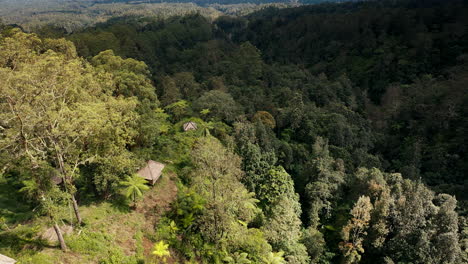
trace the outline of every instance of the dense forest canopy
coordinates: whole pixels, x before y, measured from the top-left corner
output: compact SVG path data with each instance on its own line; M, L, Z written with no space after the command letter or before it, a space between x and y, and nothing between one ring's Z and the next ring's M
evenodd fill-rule
M467 179L468 89L468 6L467 1L371 1L262 9L244 16L224 15L219 7L215 13L193 12L194 5L178 4L183 12L157 16L147 14L145 10L132 16L108 15L105 19L69 29L60 23L28 24L33 34L16 25L0 25L0 253L16 258L23 263L332 263L468 263ZM150 159L166 164L161 179L151 187L136 173ZM84 1L91 8L108 1ZM46 228L58 241L48 240ZM193 130L183 131L190 120Z
M105 0L101 1L91 0L0 0L0 15L2 20L7 24L22 25L20 26L27 31L34 31L45 25L53 25L61 28L69 33L116 17L136 16L143 17L153 16L161 18L168 18L172 16L194 13L199 13L206 17L215 18L223 14L236 15L244 15L257 10L270 6L282 7L297 6L297 3L274 1L197 1L109 1Z

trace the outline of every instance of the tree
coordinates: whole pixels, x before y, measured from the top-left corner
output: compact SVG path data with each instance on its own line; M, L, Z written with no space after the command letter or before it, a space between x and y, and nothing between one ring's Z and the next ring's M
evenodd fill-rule
M177 73L172 77L177 87L180 91L184 99L189 100L192 98L194 98L198 95L199 95L201 91L199 83L196 82L194 77L192 73L188 72L180 72L178 73Z
M147 184L146 180L138 175L137 176L136 174L131 177L127 177L126 181L121 182L121 186L125 187L124 188L124 192L126 197L131 199L135 205L138 198L141 198L143 195L143 191L147 190L150 188L145 184Z
M256 112L252 119L253 122L257 122L257 121L261 122L268 127L272 129L274 129L276 126L276 122L274 118L269 112L265 111L259 111L257 112Z
M283 197L272 206L272 212L266 220L263 228L266 238L271 244L274 250L282 250L285 254L285 258L289 263L302 264L309 263L310 259L307 253L307 249L301 242L302 235L301 228L301 221L299 217L301 212L298 197L292 198L287 197L285 193Z
M310 183L306 184L306 193L310 205L309 214L311 225L315 229L320 223L321 217L325 216L325 218L329 217L332 209L332 201L337 199L336 195L341 185L344 181L344 166L339 160L335 161L329 154L328 146L328 142L321 137L317 137L316 141L313 146L313 153L315 158L312 163L312 169L313 169Z
M162 131L160 127L164 127L165 119L158 113L159 102L156 94L156 90L152 83L147 65L143 62L132 59L124 59L118 56L115 56L112 50L107 50L100 53L91 59L91 63L97 70L108 74L112 74L112 79L116 85L113 91L113 96L123 96L128 98L137 97L137 105L135 109L139 115L138 124L136 127L138 131L138 135L135 143L140 147L145 147L152 146Z
M200 111L204 109L209 109L210 111L209 116L226 122L232 122L239 113L240 115L240 109L239 107L230 94L224 92L219 90L213 90L205 93L199 98L194 102L193 106L196 111Z
M49 222L53 227L58 239L61 248L64 252L68 250L61 230L58 224L58 215L60 211L68 201L67 195L58 188L50 179L50 175L54 175L55 170L47 164L43 164L36 169L24 168L20 168L24 173L28 173L30 177L29 179L22 182L24 186L18 191L31 200L39 202L39 211L47 216ZM24 162L22 165L26 165Z
M141 101L148 99L153 103L157 103L157 99L154 87L151 83L151 80L148 78L150 74L147 65L143 62L138 61L134 59L124 59L118 56L116 56L112 50L106 50L93 57L91 60L91 64L97 69L113 75L113 79L116 85L116 89L113 91L115 96L122 95L126 97L136 96Z
M62 179L64 191L69 194L78 223L82 222L75 196L76 190L74 180L81 166L91 162L98 154L110 155L124 151L126 146L135 134L132 125L138 116L134 111L136 104L134 99L115 98L107 94L115 88L113 81L107 75L96 72L94 68L79 58L70 58L70 54L64 54L50 50L41 50L41 40L25 33L17 32L11 38L7 38L0 44L0 52L11 59L0 65L0 117L3 137L0 141L2 151L9 151L14 159L28 158L32 169L38 169L42 166L51 166L58 170Z
M208 122L201 122L198 124L198 128L199 132L202 136L207 137L211 135L210 129L211 130L213 130L215 127L215 123L210 121Z
M369 197L365 196L361 196L356 203L351 212L352 217L342 231L342 235L344 242L340 243L340 249L343 253L345 258L345 263L359 263L361 259L361 255L364 251L363 244L364 238L367 234L367 230L371 216L371 212L373 208Z
M267 175L273 167L276 162L276 158L274 152L270 151L263 151L258 144L258 139L257 139L255 126L249 122L236 122L234 125L235 133L236 149L238 154L243 157L242 164L242 168L245 174L241 181L245 185L248 190L256 193L258 198L260 195L260 186L263 185Z
M85 179L90 181L99 195L105 199L109 199L119 192L120 183L130 175L134 174L135 170L140 164L140 162L133 153L126 151L122 151L122 153L117 153L113 155L105 156L99 156L93 159L92 163L81 169L81 174Z
M262 60L260 51L253 45L249 42L244 42L240 46L233 55L232 63L227 68L226 76L228 81L232 82L236 85L243 86L250 84L256 84L258 83L263 71L264 64Z
M201 215L197 221L203 234L207 240L214 243L219 247L221 242L228 238L233 239L239 224L238 220L248 223L253 217L258 209L255 207L256 199L253 198L253 193L249 193L239 181L243 173L240 167L240 158L234 154L229 152L215 139L211 137L207 137L199 140L192 153L192 159L196 167L192 175L192 186L206 201L206 208L203 215Z
M300 215L301 210L298 201L298 197L296 193L295 194L294 184L290 175L285 171L283 167L279 166L280 167L272 167L268 172L264 174L257 184L258 184L257 192L257 196L260 200L264 208L267 213L271 212L270 209L275 207L280 201L284 199L288 199L292 200L295 205L291 207L296 215Z
M307 229L303 231L304 233L301 239L302 244L303 243L307 250L307 252L311 260L311 263L318 263L325 252L326 246L324 237L322 233L316 229L312 227L308 227Z
M165 108L172 116L174 120L174 121L178 121L187 114L188 108L189 108L189 104L188 102L184 100L180 100L180 101L175 102L165 107Z
M171 77L170 76L166 76L161 79L161 88L163 93L161 99L163 106L166 106L176 102L182 99L182 95L179 87L177 87L175 80Z
M290 175L281 167L273 167L269 172L261 176L257 190L257 198L261 201L260 205L264 212L266 217L263 229L266 237L272 246L273 250L285 252L285 259L290 263L309 263L309 258L305 247L301 242L302 234L301 227L302 223L300 219L302 210L299 201L299 196L295 193L294 184Z
M458 243L458 219L455 211L456 201L452 196L444 194L437 196L425 186L421 183L408 180L403 180L400 175L391 175L393 178L386 179L388 182L393 181L392 192L394 203L390 211L392 231L389 234L389 239L386 243L386 248L385 252L387 256L391 256L394 261L411 261L417 263L457 263L460 253L460 247Z
M383 173L376 169L368 169L360 168L355 175L356 179L350 186L351 197L355 197L356 193L361 193L370 198L371 205L370 220L366 229L355 239L358 243L348 241L341 244L344 253L349 252L351 257L360 255L365 249L368 253L363 256L370 256L374 259L384 259L388 262L437 263L458 263L460 255L460 246L458 240L458 219L456 211L456 201L454 197L446 194L436 195L421 183L402 178L401 174L395 173ZM355 226L351 220L342 232L349 232L350 238ZM360 240L365 234L366 240ZM356 230L355 234L360 234Z

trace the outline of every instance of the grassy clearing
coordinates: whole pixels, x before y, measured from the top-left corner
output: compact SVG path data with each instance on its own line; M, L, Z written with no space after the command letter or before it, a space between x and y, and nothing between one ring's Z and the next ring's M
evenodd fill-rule
M154 227L162 216L170 207L170 203L175 199L177 190L175 186L173 173L165 173L151 190L147 191L135 210L131 210L121 204L108 202L98 203L79 207L85 224L82 228L75 228L73 234L64 237L69 248L69 252L63 252L55 245L50 245L46 242L39 239L38 234L49 227L45 220L40 218L0 232L0 253L13 257L23 264L29 263L36 264L61 263L65 264L86 263L101 263L105 264L124 263L143 263L150 258L150 248L154 242ZM70 215L67 209L63 214L64 222L69 222Z

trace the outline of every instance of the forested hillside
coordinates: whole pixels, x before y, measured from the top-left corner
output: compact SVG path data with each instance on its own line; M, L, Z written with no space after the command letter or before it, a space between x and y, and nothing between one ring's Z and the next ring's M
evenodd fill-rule
M161 1L147 0L143 1L133 0L118 1L98 0L0 0L0 18L5 24L20 25L24 30L29 32L34 31L43 26L55 26L68 33L103 22L116 17L148 17L168 18L172 16L198 13L210 18L214 19L223 14L232 15L244 15L271 6L280 7L297 6L297 3L293 3L277 1L165 1Z
M199 13L165 18L145 17L119 17L71 33L54 25L37 28L36 34L26 33L13 26L0 26L0 253L17 259L22 263L384 263L468 263L467 181L468 89L468 8L466 1L371 1L366 2L264 9L242 17L221 15L215 19ZM135 174L150 159L167 165L155 186L149 186ZM59 240L50 242L43 234L48 228ZM183 131L188 123L194 130Z

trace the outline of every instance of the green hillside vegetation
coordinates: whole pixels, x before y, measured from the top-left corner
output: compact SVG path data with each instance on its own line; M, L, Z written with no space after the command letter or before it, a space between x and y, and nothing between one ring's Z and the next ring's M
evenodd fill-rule
M272 6L279 7L298 6L290 2L280 3L277 1L238 1L216 2L176 1L156 1L152 0L138 1L127 0L123 1L113 0L109 1L91 0L1 0L0 18L6 24L12 24L19 25L27 31L37 31L39 27L50 26L58 28L64 32L69 33L104 22L115 17L155 17L163 19L178 15L195 14L200 14L210 19L214 19L224 14L229 15L243 15Z
M0 26L0 253L24 263L256 263L264 264L355 263L464 263L468 262L467 182L468 164L465 143L468 133L468 37L468 20L462 15L468 8L465 2L412 1L408 3L373 2L263 10L245 17L222 16L214 20L195 14L162 19L133 17L117 18L67 35L55 27L44 27L31 34L10 26ZM167 164L155 186L147 185L134 174L150 159ZM183 125L191 120L198 128L184 132ZM49 236L60 238L49 242Z

